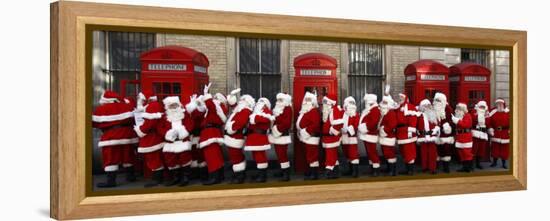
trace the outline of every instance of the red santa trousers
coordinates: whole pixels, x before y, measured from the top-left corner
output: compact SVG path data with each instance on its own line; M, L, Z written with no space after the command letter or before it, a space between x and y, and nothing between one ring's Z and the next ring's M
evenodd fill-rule
M420 150L421 154L421 164L422 170L431 170L429 171L434 172L436 171L437 159L437 148L436 144L431 142L426 142L428 143L422 143L421 146Z
M237 148L227 147L228 153L228 154L230 161L233 166L233 171L236 172L244 171L246 162L245 161L245 156L243 151L241 148Z
M497 158L508 160L509 156L509 144L504 144L493 142L491 142L491 156L496 159Z
M150 152L146 153L143 153L143 158L146 165L148 169L152 171L156 171L164 169L162 155L162 150L158 150Z
M223 155L220 144L216 143L212 143L202 148L205 160L207 165L208 171L210 173L214 172L218 170L224 166L224 160Z
M163 152L163 157L165 165L169 170L177 169L182 167L189 166L191 165L192 155L191 156L191 151L184 151L179 153L169 152Z
M206 163L204 162L204 158L203 154L202 149L198 148L197 145L193 145L192 148L191 152L192 158L192 162L191 167L202 167L206 166Z
M264 150L260 151L252 151L252 153L253 157L256 162L258 170L259 169L265 169L268 167L267 156L266 151Z
M475 138L473 138L473 141L472 154L479 159L483 159L486 158L487 148L488 143L486 140Z
M350 163L354 164L358 164L359 162L359 155L358 148L357 144L346 144L344 145L343 146L343 150L344 154Z
M400 149L400 152L403 158L403 161L407 164L413 164L416 158L416 143L412 143L403 144L399 145Z
M389 163L396 163L396 153L395 148L396 147L392 146L381 145L383 154L386 159L388 162Z
M119 168L120 163L125 167L130 167L134 165L136 156L135 155L134 149L132 145L118 145L114 146L107 146L101 147L102 149L103 167L106 172L110 172L117 171Z
M380 163L380 158L377 151L377 147L376 143L372 143L364 141L364 145L366 150L367 156L369 160L369 163L373 165L374 168L378 168Z
M275 144L274 146L277 157L279 162L281 166L281 169L285 169L290 167L287 149L288 151L288 145L283 145Z
M306 160L307 162L310 167L318 167L319 165L319 147L318 145L314 145L302 143L305 148Z
M333 170L338 158L338 149L336 148L324 148L325 154L325 167L328 169Z
M441 159L443 161L448 162L451 160L451 156L453 152L453 145L451 144L440 144L442 145L437 145L437 149L438 155Z
M472 148L457 148L457 151L460 161L469 161L473 160Z

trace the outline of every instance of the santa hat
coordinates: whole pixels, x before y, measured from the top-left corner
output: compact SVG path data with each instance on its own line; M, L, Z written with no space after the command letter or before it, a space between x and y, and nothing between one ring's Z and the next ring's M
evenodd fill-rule
M495 104L502 103L505 107L506 105L506 103L504 99L502 98L498 98L495 100Z
M336 105L337 103L337 96L334 94L328 94L323 97L323 102L328 104L331 105Z
M222 103L227 104L227 100L225 96L224 95L220 93L216 93L214 96L214 98Z
M403 93L399 93L399 95L405 102L406 103L410 102L409 101L408 96L407 95Z
M435 100L439 100L445 103L447 103L447 98L445 94L438 92L436 94L435 92L434 99Z
M482 100L478 102L475 106L476 110L477 109L482 106L486 109L488 108L488 106L486 102Z
M231 94L227 96L227 100L228 104L232 106L236 104L237 102L237 96L233 94Z
M431 103L428 99L424 99L420 102L419 106L426 106L431 105Z
M308 92L306 92L304 96L302 104L303 103L304 103L307 98L311 99L314 107L318 107L317 96L315 94Z
M253 108L255 104L255 100L251 95L245 94L240 97L240 101L244 101L246 104L248 108Z
M289 105L290 105L292 101L292 97L288 94L284 93L279 93L276 95L276 99L280 99L282 100L284 104Z
M348 105L352 104L355 104L356 103L355 99L351 96L349 96L345 98L343 106L345 109Z
M181 103L179 97L180 96L170 96L168 97L167 97L163 99L163 103L165 107L165 109L168 109L169 106L173 104L180 104L181 107Z
M269 100L267 98L263 97L261 98L259 98L257 103L264 103L267 107L267 108L271 109L271 104Z
M456 109L461 110L465 112L468 112L468 108L466 104L467 103L461 102L460 102L456 105Z
M389 104L387 105L391 105L390 106L396 103L394 102L393 98L389 95L385 95L384 97L383 95L382 102L385 102Z
M375 94L368 94L368 93L364 95L363 99L365 102L366 103L376 103L377 101L377 95Z
M120 97L117 93L113 91L107 90L102 95L99 102L101 104L111 103L120 102Z
M156 97L153 93L153 91L149 90L145 90L141 92L138 95L138 99L147 100L152 100L156 101L157 99L157 95Z

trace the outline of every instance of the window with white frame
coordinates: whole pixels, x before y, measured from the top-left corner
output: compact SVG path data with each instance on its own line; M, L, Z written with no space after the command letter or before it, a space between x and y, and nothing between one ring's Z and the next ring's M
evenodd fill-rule
M383 90L383 84L385 80L384 65L384 45L378 44L356 43L349 43L348 48L349 64L348 83L349 95L354 97L359 104L358 108L363 109L364 105L363 97L365 93L373 93L381 97Z

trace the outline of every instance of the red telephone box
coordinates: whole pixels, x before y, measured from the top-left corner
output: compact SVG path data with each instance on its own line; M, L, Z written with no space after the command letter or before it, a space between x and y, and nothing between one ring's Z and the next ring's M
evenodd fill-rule
M299 56L294 59L295 76L293 86L293 93L295 120L299 113L305 92L317 93L318 104L321 104L323 96L329 94L329 93L337 95L338 89L336 73L337 63L336 59L325 54L319 53L307 53ZM294 149L294 158L296 171L304 171L307 165L305 159L305 152L299 141L297 140L297 136L295 136Z
M407 66L404 71L405 79L405 92L409 98L411 103L415 104L419 104L421 100L427 98L432 100L436 92L442 92L449 98L449 69L445 65L433 60L420 60L408 65Z
M474 108L474 106L479 100L484 100L490 105L490 79L491 71L487 68L479 64L466 62L454 65L455 66L450 67L450 93L451 97L450 102L453 107L460 101L466 101L469 108Z
M141 84L142 90L150 90L154 92L160 100L168 96L179 96L183 104L187 103L191 94L201 94L203 88L209 81L208 72L209 60L204 54L193 49L179 46L166 46L152 49L141 54L140 58L141 64Z

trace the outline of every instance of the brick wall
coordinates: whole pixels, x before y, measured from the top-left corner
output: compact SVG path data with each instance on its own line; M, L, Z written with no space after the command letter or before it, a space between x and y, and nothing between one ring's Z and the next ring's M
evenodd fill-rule
M494 50L494 65L492 79L490 80L495 83L494 89L492 92L492 101L499 97L503 98L509 105L510 91L509 92L510 75L510 71L509 58L510 56L509 51L501 50Z
M399 93L404 92L404 86L405 78L403 73L406 66L411 63L417 61L419 58L419 47L415 46L391 45L386 45L386 60L385 64L386 70L386 83L389 83L391 87L391 93L395 100L397 98Z

